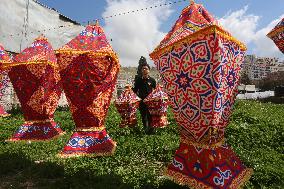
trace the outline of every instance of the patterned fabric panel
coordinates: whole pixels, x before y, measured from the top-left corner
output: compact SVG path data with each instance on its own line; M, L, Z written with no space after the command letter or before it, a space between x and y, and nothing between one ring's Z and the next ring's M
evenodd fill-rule
M169 103L168 99L168 95L164 92L163 87L160 85L159 85L143 100L147 107L151 115L151 119L150 126L155 128L159 128L167 126L168 123L167 118L167 111Z
M17 64L16 65L21 64L25 64L44 63L49 63L54 66L56 66L57 60L52 47L51 46L48 42L47 38L43 37L45 36L40 36L33 42L31 46L23 50L21 53L14 57L14 59L13 64Z
M149 101L153 101L162 99L167 100L168 98L168 96L161 85L157 85L157 87L142 101L146 102Z
M68 43L58 50L61 51L69 50L76 51L83 51L102 52L108 52L113 51L111 46L108 42L102 27L101 27L97 25L88 25L78 36L73 39Z
M21 104L21 108L24 115L25 121L34 122L37 124L24 125L14 134L10 141L25 140L45 140L50 139L64 132L59 127L58 129L54 128L58 124L50 124L53 119L55 110L56 110L61 93L61 89L60 76L56 68L57 66L57 60L53 50L47 39L41 36L34 41L32 45L16 56L13 63L8 66L10 66L8 74L13 85L14 89ZM38 121L43 124L38 125ZM51 132L46 133L47 129Z
M70 138L67 144L62 151L59 156L64 158L65 157L72 157L88 155L95 156L99 156L112 155L114 152L116 147L116 143L111 139L105 130L101 130L103 131L82 132L74 132Z
M5 96L3 95L7 95L11 92L9 91L8 90L10 84L10 80L8 76L7 72L3 71L4 72L0 73L0 101L4 99L1 99L1 97Z
M73 39L62 48L58 50L57 56L60 70L60 74L62 78L64 91L68 100L73 117L77 127L85 128L100 127L104 125L104 121L110 104L111 97L113 92L119 69L119 64L118 59L110 55L104 54L97 54L93 52L100 52L104 51L107 53L114 53L106 38L102 28L98 25L88 25L85 30L81 32L78 36Z
M136 113L141 99L133 92L130 86L126 86L124 91L121 94L118 99L115 100L115 105L121 117L120 127L123 128L128 126L131 127L135 126L137 123Z
M49 122L35 123L31 123L27 122L20 126L16 132L14 133L12 138L6 141L19 141L23 140L36 141L50 140L51 139L59 136L63 134L62 130L60 128L59 124L53 121L47 121Z
M272 39L281 52L284 53L284 18L267 34L268 37Z
M133 101L135 102L123 103L115 103L115 105L121 117L121 120L120 127L124 127L129 126L131 127L136 125L137 123L136 113L139 106L139 101Z
M240 66L244 58L245 46L220 27L215 25L208 26L208 21L200 20L205 27L187 34L184 38L182 33L177 36L183 39L174 43L166 48L159 51L159 49L150 54L154 61L158 70L161 74L165 89L169 97L175 118L179 126L181 141L180 145L176 152L173 160L166 171L166 175L171 177L177 183L194 188L214 188L218 189L233 188L239 188L244 182L250 178L252 170L245 167L230 148L224 144L224 134L225 128L228 124L234 102L236 97L239 78ZM181 26L186 27L186 22ZM190 7L194 8L194 3Z
M283 30L284 24L284 18L282 18L282 20L270 31L267 35L269 36L274 34L274 32L278 33L278 30Z
M100 127L104 125L105 118L109 107L112 94L115 84L119 67L118 63L112 59L108 57L94 57L89 54L74 55L64 54L60 54L59 57L59 63L66 63L70 65L65 70L61 70L60 74L61 74L64 91L68 100L73 117L77 127L82 127L86 128L91 127Z
M31 120L43 120L53 118L53 115L57 107L58 103L61 93L61 89L60 76L58 72L55 68L57 64L57 60L53 50L47 39L43 37L39 37L32 43L31 47L26 48L24 51L15 57L13 62L9 71L9 76L20 102L26 121Z
M220 147L215 149L209 149L199 148L192 145L181 143L179 148L176 152L174 158L168 167L165 175L171 176L177 182L181 184L186 185L191 188L205 189L206 188L222 189L231 188L233 189L238 188L246 181L247 181L252 173L252 170L247 168L243 165L241 161L231 149L231 148L224 144Z
M136 102L141 100L132 90L130 86L126 86L124 91L121 94L118 99L116 99L115 103L118 104L127 103Z
M167 115L152 115L151 118L150 126L154 128L162 128L166 127L169 123L167 117Z
M4 94L7 87L8 87L8 84L9 80L7 76L6 78L7 73L4 69L4 65L7 64L11 63L11 60L9 56L5 51L3 46L0 43L0 101L1 99L1 98ZM9 115L4 109L0 103L0 117L5 117Z
M11 60L9 56L5 51L3 46L0 44L0 71L1 73L1 68L3 63L11 63Z
M116 145L107 134L106 131L99 133L99 130L106 128L104 124L117 78L118 72L120 67L118 59L107 41L106 37L101 27L97 25L89 25L79 35L68 43L62 48L57 51L57 55L60 73L62 80L63 88L76 126L76 130L81 132L74 132L69 141L64 148L59 157L71 157L83 155L107 155L113 153ZM80 144L84 141L84 145Z
M239 79L240 66L244 57L244 53L237 44L213 32L208 35L202 35L202 33L188 44L182 44L177 46L169 53L165 54L155 61L155 63L162 76L165 88L169 96L175 117L178 123L193 136L195 140L199 141L204 135L210 127L214 127L222 129L227 126L228 122L237 92L237 87Z
M180 16L174 25L171 30L161 42L157 48L156 47L157 50L171 45L172 44L185 37L207 26L217 22L208 12L201 4L195 4L195 3L183 9L183 10Z

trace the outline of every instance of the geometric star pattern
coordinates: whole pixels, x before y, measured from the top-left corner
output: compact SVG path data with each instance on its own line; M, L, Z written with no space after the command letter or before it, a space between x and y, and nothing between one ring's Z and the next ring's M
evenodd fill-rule
M190 6L185 8L173 28L150 56L153 60L162 77L164 88L168 95L171 106L176 120L179 126L180 136L180 146L176 151L173 160L168 166L165 174L179 184L187 185L191 188L214 188L218 189L233 188L238 188L249 179L253 169L246 168L230 147L226 145L224 137L225 128L228 124L229 120L236 97L240 71L244 56L245 46L233 37L221 27L215 24L214 20L202 6L193 2Z

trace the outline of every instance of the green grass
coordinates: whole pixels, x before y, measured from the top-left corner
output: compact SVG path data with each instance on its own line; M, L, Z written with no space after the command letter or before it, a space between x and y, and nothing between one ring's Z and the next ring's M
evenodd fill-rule
M114 156L108 157L103 157L91 158L85 157L70 159L61 159L55 156L63 147L68 140L75 126L69 111L60 110L56 111L55 120L61 124L63 129L67 134L62 137L49 142L17 143L4 143L23 122L23 117L20 112L14 110L12 116L8 118L0 118L0 188L94 188L98 189L113 188L158 188L162 189L171 188L183 188L164 178L162 174L162 170L172 159L174 153L179 144L179 135L177 130L177 126L170 111L168 116L170 123L169 127L158 130L155 135L145 135L140 121L138 127L131 129L122 129L118 127L120 120L119 116L113 105L109 109L106 125L109 134L116 141L118 146ZM254 101L237 101L233 115L232 115L230 124L226 132L227 141L232 147L246 165L254 169L254 174L245 187L246 189L255 188L261 188L265 189L276 188L284 188L284 105L278 105L267 103L261 103Z

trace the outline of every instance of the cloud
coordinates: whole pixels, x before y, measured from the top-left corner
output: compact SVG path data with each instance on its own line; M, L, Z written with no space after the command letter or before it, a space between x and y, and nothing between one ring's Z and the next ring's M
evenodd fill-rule
M245 6L243 9L232 12L228 12L223 18L218 19L222 26L232 33L232 35L241 41L245 43L249 47L248 52L256 55L262 57L276 57L283 58L283 55L273 42L273 41L266 36L269 31L274 28L276 24L280 21L280 19L284 17L284 15L281 15L266 26L257 30L257 27L261 19L261 16L246 13L248 10L248 6Z
M121 66L137 66L140 56L146 56L150 64L150 60L148 54L154 50L154 49L163 38L165 35L160 28L162 22L168 19L172 12L172 9L168 6L157 7L159 8L148 9L143 11L127 14L122 16L114 17L111 19L107 19L104 28L107 37L112 39L111 43L114 49L118 53L120 60ZM107 0L107 6L103 14L104 17L111 15L139 9L161 4L167 2L164 0Z
M248 6L246 6L242 9L234 12L229 12L223 17L219 19L219 21L223 27L230 31L234 37L235 37L243 42L247 44L251 42L253 39L257 25L258 22L260 17L250 14L251 15L246 15L247 9L248 11Z
M254 38L253 37L253 42L255 46L255 48L253 51L253 53L258 55L259 56L278 57L282 59L283 59L283 55L281 52L271 39L266 36L280 21L284 16L284 14L278 18L274 20L265 27L261 29L256 32Z

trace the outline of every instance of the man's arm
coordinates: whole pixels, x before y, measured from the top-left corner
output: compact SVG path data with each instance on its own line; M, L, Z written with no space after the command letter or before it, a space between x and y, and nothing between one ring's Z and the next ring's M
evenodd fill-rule
M152 79L153 80L152 83L154 90L156 87L156 81L153 77Z

